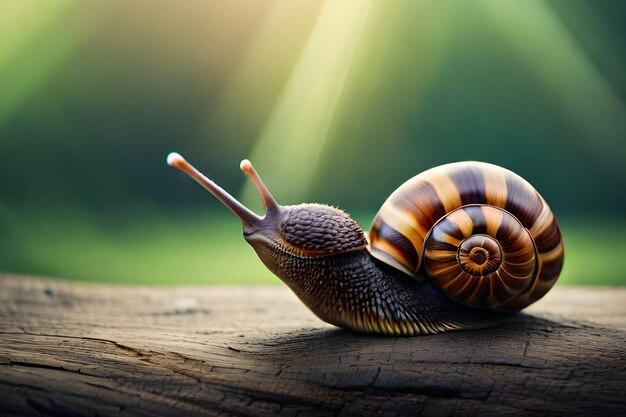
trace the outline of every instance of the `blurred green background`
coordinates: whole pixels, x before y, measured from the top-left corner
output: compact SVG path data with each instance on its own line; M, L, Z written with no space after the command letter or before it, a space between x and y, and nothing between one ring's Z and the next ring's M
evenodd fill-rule
M626 285L626 151L626 3L621 0L503 1L312 1L154 1L0 0L0 270L87 280L132 283L276 283L241 237L241 226L233 216L198 185L165 165L166 154L175 149L256 211L260 211L260 202L238 167L239 160L250 157L279 202L289 204L312 201L334 204L353 214L365 229L386 197L406 179L434 165L472 158L502 165L529 179L549 202L561 224L565 237L566 261L560 284Z

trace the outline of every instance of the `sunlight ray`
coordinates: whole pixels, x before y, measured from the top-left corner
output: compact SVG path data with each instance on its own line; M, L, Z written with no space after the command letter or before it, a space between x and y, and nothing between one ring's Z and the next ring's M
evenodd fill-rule
M354 53L360 39L373 1L357 1L326 2L303 51L256 142L250 159L257 165L280 202L289 203L299 202L305 196L317 169L318 162L350 69ZM253 206L258 203L253 186L247 183L242 196L244 203Z
M289 0L273 0L234 71L230 74L216 106L210 108L207 121L210 125L222 124L229 134L243 139L233 144L248 149L249 140L256 135L265 121L296 63L315 23L323 3L312 2L306 3Z

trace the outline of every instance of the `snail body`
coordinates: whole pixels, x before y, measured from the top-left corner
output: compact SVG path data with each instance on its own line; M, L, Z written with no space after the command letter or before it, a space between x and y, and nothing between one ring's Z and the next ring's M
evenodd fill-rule
M167 163L187 173L224 203L242 221L244 237L267 267L293 290L304 304L323 321L357 331L396 335L430 334L453 330L487 327L498 322L510 312L518 311L542 297L556 282L563 263L563 245L560 230L545 200L521 177L501 167L479 162L463 162L444 165L418 174L392 193L374 218L368 239L357 223L341 210L323 204L278 205L250 163L244 159L241 169L251 177L262 198L266 214L262 217L256 215L190 165L179 154L169 154Z

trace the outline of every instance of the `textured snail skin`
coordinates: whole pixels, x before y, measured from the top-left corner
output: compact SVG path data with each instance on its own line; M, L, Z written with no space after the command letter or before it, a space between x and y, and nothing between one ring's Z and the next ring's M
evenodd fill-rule
M245 231L244 236L267 267L287 284L309 309L321 319L334 325L358 331L394 335L407 335L430 334L459 329L478 328L498 323L504 316L468 308L450 300L427 281L407 279L406 275L376 260L367 250L365 237L357 224L344 213L334 208L317 204L284 207L278 219L266 219L266 227Z

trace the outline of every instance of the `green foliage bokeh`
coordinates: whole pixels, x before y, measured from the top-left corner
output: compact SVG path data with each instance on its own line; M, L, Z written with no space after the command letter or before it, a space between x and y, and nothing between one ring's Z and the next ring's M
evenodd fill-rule
M327 202L357 214L364 228L389 193L412 175L438 164L462 160L481 160L505 166L529 180L545 197L564 226L567 260L562 282L626 285L623 260L626 247L617 237L626 232L626 100L625 6L619 1L430 1L298 2L138 2L54 0L39 6L16 0L0 1L0 252L0 270L122 282L169 283L275 282L242 241L236 220L199 187L165 165L165 155L175 149L258 212L261 204L247 188L237 163L250 156L280 203Z

